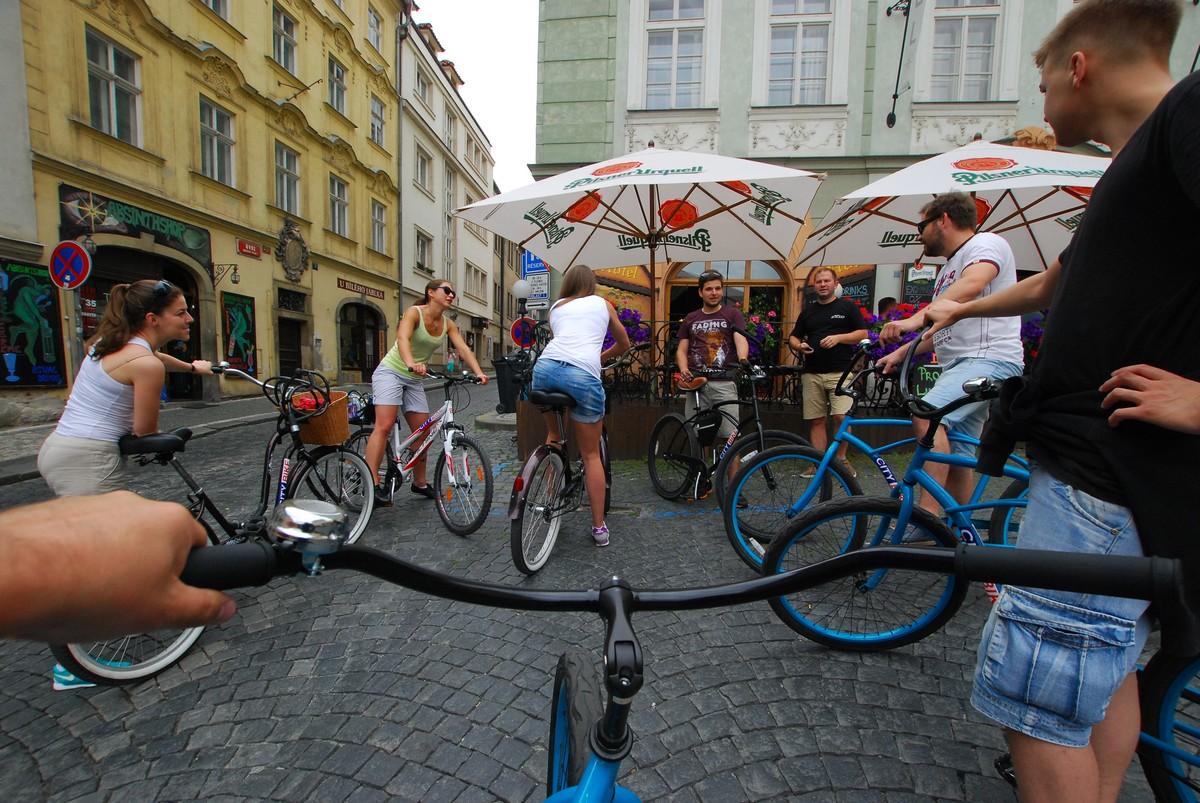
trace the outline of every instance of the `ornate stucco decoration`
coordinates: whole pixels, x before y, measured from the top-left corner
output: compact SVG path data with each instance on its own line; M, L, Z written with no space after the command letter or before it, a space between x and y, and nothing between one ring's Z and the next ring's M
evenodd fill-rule
M204 59L202 70L202 77L205 84L218 94L226 98L231 98L237 81L232 69L220 58L216 56L209 56Z
M285 218L279 234L277 245L274 251L275 257L281 264L288 279L294 282L299 282L309 263L309 250L296 223L290 219Z
M1055 135L1039 126L1031 125L1020 129L1014 132L1012 145L1047 150L1055 150L1057 143Z

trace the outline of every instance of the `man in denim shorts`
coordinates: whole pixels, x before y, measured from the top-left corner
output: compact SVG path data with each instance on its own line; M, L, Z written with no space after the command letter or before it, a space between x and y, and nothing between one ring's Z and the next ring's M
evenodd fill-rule
M1002 237L988 232L976 232L977 214L974 199L963 193L949 193L937 196L922 209L922 219L916 226L927 256L946 257L947 261L937 275L933 299L946 298L961 302L988 296L1016 284L1015 260L1011 248ZM921 352L934 348L943 373L923 400L939 408L963 396L963 382L984 376L999 380L1022 374L1023 360L1019 316L963 322L940 332L936 340L913 341L880 360L886 373L894 372L913 346ZM943 417L935 438L936 450L973 457L974 447L963 441L949 441L949 432L978 439L987 416L987 403L979 402L959 408ZM974 472L966 467L927 462L924 469L961 503L967 502L974 484ZM884 342L893 342L926 324L923 310L912 317L885 325L880 336ZM920 505L934 514L940 513L940 507L931 495L921 493ZM914 429L918 437L924 436L929 423L924 419L913 419Z
M1169 59L1182 12L1179 0L1085 0L1065 15L1036 52L1046 115L1061 146L1103 141L1114 159L1092 191L1086 213L1070 245L1045 272L991 297L962 304L935 301L925 312L937 329L992 316L1051 309L1036 364L1021 388L1006 388L1005 405L996 421L1024 440L1035 465L1018 547L1106 554L1149 554L1195 560L1200 547L1194 524L1185 514L1200 474L1200 422L1187 412L1197 397L1200 279L1195 263L1195 224L1200 208L1200 72L1173 83ZM1147 602L1007 586L992 611L979 648L972 705L1004 727L1023 801L1116 801L1138 741L1139 707L1135 667L1147 633ZM1191 582L1180 600L1157 607L1164 649L1180 656L1200 653L1200 588ZM1130 268L1144 269L1166 293L1137 293Z

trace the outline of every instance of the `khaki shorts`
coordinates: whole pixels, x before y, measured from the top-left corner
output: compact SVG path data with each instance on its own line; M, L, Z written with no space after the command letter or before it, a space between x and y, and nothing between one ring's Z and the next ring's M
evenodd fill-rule
M126 489L130 476L127 470L127 459L121 455L117 442L62 436L51 433L40 448L37 461L38 470L57 497L99 494Z
M737 401L739 397L736 383L732 381L710 381L701 386L698 392L699 408L695 402L697 392L685 391L685 417L690 418L700 409L707 409L721 402L730 402ZM740 421L740 406L735 404L724 404L717 409L721 416L717 437L721 441L726 439L733 433L736 426L735 422Z
M843 372L839 371L824 373L802 373L801 380L803 407L803 418L807 420L820 419L832 415L844 416L850 412L853 400L848 396L838 395L834 392Z

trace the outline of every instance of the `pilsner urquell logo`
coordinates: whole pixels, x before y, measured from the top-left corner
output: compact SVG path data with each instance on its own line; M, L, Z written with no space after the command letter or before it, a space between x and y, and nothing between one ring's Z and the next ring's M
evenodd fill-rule
M912 232L913 233L898 234L889 230L883 234L878 244L881 247L887 248L894 247L904 247L910 245L919 240L919 234Z
M545 237L547 248L552 247L570 235L575 230L573 226L561 226L558 222L558 214L548 211L545 207L544 201L532 209L526 212L523 216L525 220L542 227L542 232Z
M751 217L767 226L771 225L774 211L781 204L790 202L792 199L784 196L779 192L752 182L751 186L759 192L759 197L753 199L754 207Z
M1055 219L1055 222L1072 232L1076 230L1083 219L1084 213L1081 211L1074 215L1069 217L1060 217Z
M664 235L659 238L656 245L690 249L705 252L710 251L712 240L708 230L701 228L687 234L673 233ZM619 234L617 238L617 247L622 250L634 250L648 248L647 237Z
M1074 170L1061 168L1031 166L1017 168L1018 163L1012 159L988 157L981 157L957 161L952 164L959 171L952 173L953 180L958 183L969 186L993 181L1030 176L1097 177L1103 176L1103 169Z

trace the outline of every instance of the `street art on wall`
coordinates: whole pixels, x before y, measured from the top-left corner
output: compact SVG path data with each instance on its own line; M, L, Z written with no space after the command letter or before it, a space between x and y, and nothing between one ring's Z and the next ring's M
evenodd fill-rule
M0 352L2 356L3 380L0 387L60 387L65 385L58 292L51 282L46 267L0 261Z
M257 359L254 299L250 297L224 292L222 298L223 340L225 359L232 367L257 377Z

